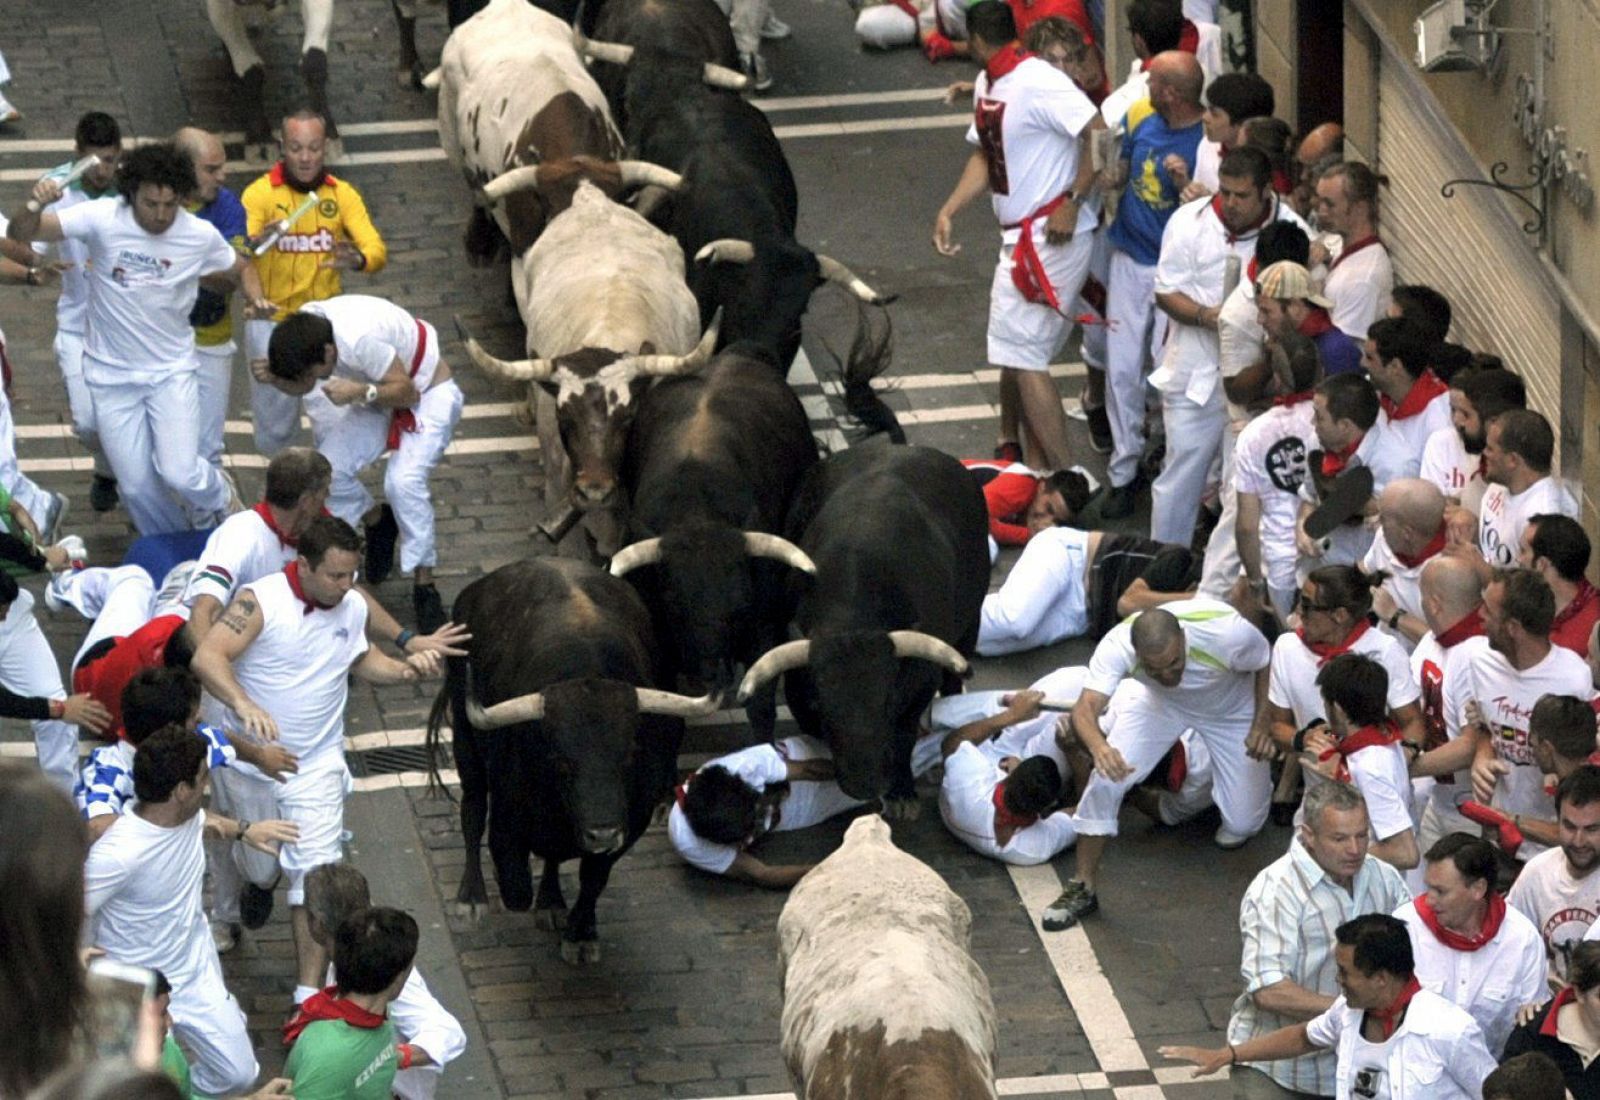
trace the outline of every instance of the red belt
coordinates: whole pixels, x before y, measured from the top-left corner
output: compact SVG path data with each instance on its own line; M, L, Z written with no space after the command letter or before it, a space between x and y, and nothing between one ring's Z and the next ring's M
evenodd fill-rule
M911 0L889 0L893 5L916 21L920 19L919 12Z
M1067 198L1064 192L1015 225L1021 231L1013 256L1012 281L1026 301L1045 304L1058 311L1062 308L1057 293L1051 283L1035 246L1032 233L1033 223L1041 217L1048 218Z
M409 408L395 409L392 414L386 446L389 451L398 448L402 433L409 433L417 431L417 423L414 411ZM416 350L410 368L409 377L414 380L418 373L427 351L427 329L422 321L415 321L417 332Z

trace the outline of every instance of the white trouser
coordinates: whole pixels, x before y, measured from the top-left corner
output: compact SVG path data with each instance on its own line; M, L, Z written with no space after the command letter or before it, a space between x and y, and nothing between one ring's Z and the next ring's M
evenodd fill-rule
M452 378L425 391L415 409L416 431L402 433L385 471L384 492L395 516L401 535L399 560L402 572L436 564L435 523L428 479L449 444L463 407L463 394ZM359 529L363 515L374 506L374 498L358 478L361 471L384 455L393 410L361 406L337 407L328 402L319 387L305 399L317 449L327 457L333 469L328 511Z
M1224 430L1222 438L1222 463L1220 499L1221 509L1219 521L1212 532L1205 553L1205 566L1199 590L1199 594L1225 600L1242 572L1242 563L1237 551L1237 498L1234 455L1239 432L1236 423L1230 420Z
M1107 360L1107 325L1102 322L1080 325L1080 345L1084 363L1089 369L1104 371ZM1103 228L1093 232L1087 282L1090 277L1103 288L1109 287L1111 245ZM1087 316L1106 320L1101 308L1080 293L1070 310L1075 317Z
M217 1096L240 1094L253 1084L259 1072L244 1014L237 1001L226 989L217 954L207 950L201 972L186 981L175 981L169 1008L174 1034L190 1060L193 1088L198 1095Z
M257 381L251 372L251 402L255 443L259 454L270 459L290 444L300 430L301 399L284 393L270 384ZM269 320L250 320L245 323L246 362L267 358L270 337L276 323Z
M199 453L197 376L192 363L157 382L89 386L104 447L118 482L122 501L140 535L196 529L213 523L227 505L228 491L219 474Z
M742 55L754 54L760 51L761 31L771 13L771 0L717 0L718 5L728 17L738 53Z
M1150 362L1165 339L1166 321L1154 304L1155 265L1142 265L1122 250L1113 248L1110 256L1107 311L1109 326L1106 343L1107 405L1114 445L1107 472L1112 486L1125 486L1134 479L1144 444L1144 420L1146 408L1145 380Z
M68 399L74 434L94 459L94 471L97 476L111 477L111 470L98 436L93 403L83 374L84 338L82 334L58 331L54 343L55 353Z
M864 45L879 49L887 49L917 44L918 21L893 3L881 3L864 7L860 10L855 26L855 33Z
M983 599L977 651L984 656L1004 655L1041 647L1068 638L1084 634L1088 628L1086 539L1066 528L1044 530L1030 539L1000 589Z
M1198 507L1214 463L1218 458L1227 417L1224 395L1219 381L1204 405L1196 403L1183 394L1162 393L1162 404L1167 443L1162 469L1151 489L1151 539L1188 546L1193 537Z
M200 455L215 468L222 469L225 446L225 425L231 394L231 382L237 345L231 339L222 345L197 347L198 367L199 425Z
M57 662L33 614L34 600L28 590L22 589L0 625L0 685L23 697L64 699L66 694ZM31 722L39 764L46 777L70 794L77 779L78 753L78 727L59 720L49 719Z
M835 780L793 782L783 802L779 821L773 832L791 831L810 827L863 805L863 801L845 794ZM832 760L831 750L817 739L804 735L798 735L781 740L780 745L790 761Z
M52 593L93 623L73 658L71 668L76 668L84 653L104 639L128 635L150 620L155 597L155 586L148 572L142 566L127 565L115 567L94 567L81 570L67 570L55 575L49 583Z
M41 527L51 502L50 495L20 471L16 447L14 422L9 398L0 390L0 481L11 495Z
M237 922L240 887L244 878L264 889L271 889L281 868L289 883L288 900L291 907L304 904L303 876L317 865L342 861L343 809L351 781L341 753L323 753L313 761L301 760L301 770L279 782L240 768L220 769L212 775L216 811L236 820L289 820L299 828L298 840L282 846L277 858L237 843L210 849L214 896L213 916L217 921Z
M1065 313L1041 302L1033 302L1025 298L1013 279L1016 245L1002 244L991 284L990 305L986 336L986 351L989 364L995 367L1047 371L1054 356L1069 334L1073 323ZM1093 251L1093 234L1076 234L1064 243L1052 244L1045 240L1042 226L1036 223L1033 228L1035 249L1041 265L1060 302L1067 303L1077 300L1088 272Z
M272 889L279 875L278 861L273 855L255 850L247 845L206 836L205 840L211 880L213 920L222 923L238 923L240 918L239 899L243 885L247 881L263 889ZM212 771L211 779L212 803L215 812L236 820L272 820L279 816L273 781L230 767Z
M250 39L244 19L242 7L233 0L206 0L206 9L209 22L227 50L236 76L241 76L251 67L263 63ZM302 52L314 48L327 50L333 13L333 0L302 0L301 6L304 28Z
M1212 805L1213 772L1210 754L1204 742L1193 729L1184 731L1174 751L1182 751L1185 755L1186 771L1178 790L1163 788L1157 792L1158 813L1162 822L1169 826L1175 826L1196 816Z
M1081 835L1114 836L1118 831L1118 812L1127 790L1143 780L1188 727L1194 729L1209 751L1213 773L1213 796L1228 832L1247 837L1261 830L1268 816L1272 787L1268 762L1249 759L1244 746L1253 719L1248 713L1225 720L1210 718L1199 721L1177 709L1159 693L1134 680L1124 680L1115 691L1108 711L1109 741L1132 769L1128 777L1114 783L1097 770L1092 774L1076 810L1075 822Z

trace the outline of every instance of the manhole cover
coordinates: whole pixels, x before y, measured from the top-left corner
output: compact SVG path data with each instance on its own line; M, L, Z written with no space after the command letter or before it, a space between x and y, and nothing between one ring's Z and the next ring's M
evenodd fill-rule
M425 745L413 745L377 748L347 754L347 763L353 776L359 778L380 775L411 773L427 773L430 769L430 753ZM441 770L451 768L455 765L449 744L440 744L438 751L438 766Z

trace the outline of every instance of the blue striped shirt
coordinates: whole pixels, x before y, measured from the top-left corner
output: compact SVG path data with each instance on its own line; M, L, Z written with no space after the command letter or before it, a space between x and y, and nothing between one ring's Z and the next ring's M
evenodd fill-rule
M86 819L108 814L121 814L134 799L133 760L136 749L130 742L120 740L113 744L100 746L92 750L82 768L73 793L75 802L82 816ZM215 727L203 724L196 729L197 734L208 743L208 764L213 769L229 766L236 758L236 751L225 734Z

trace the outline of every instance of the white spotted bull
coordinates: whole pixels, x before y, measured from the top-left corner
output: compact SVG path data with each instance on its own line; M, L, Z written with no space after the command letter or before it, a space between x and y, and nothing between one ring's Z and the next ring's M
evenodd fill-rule
M778 923L783 994L781 1051L800 1100L977 1100L995 1097L994 1070L997 1029L989 982L969 952L971 914L965 903L926 865L895 847L884 818L868 815L852 823L840 848L800 880L786 903Z

